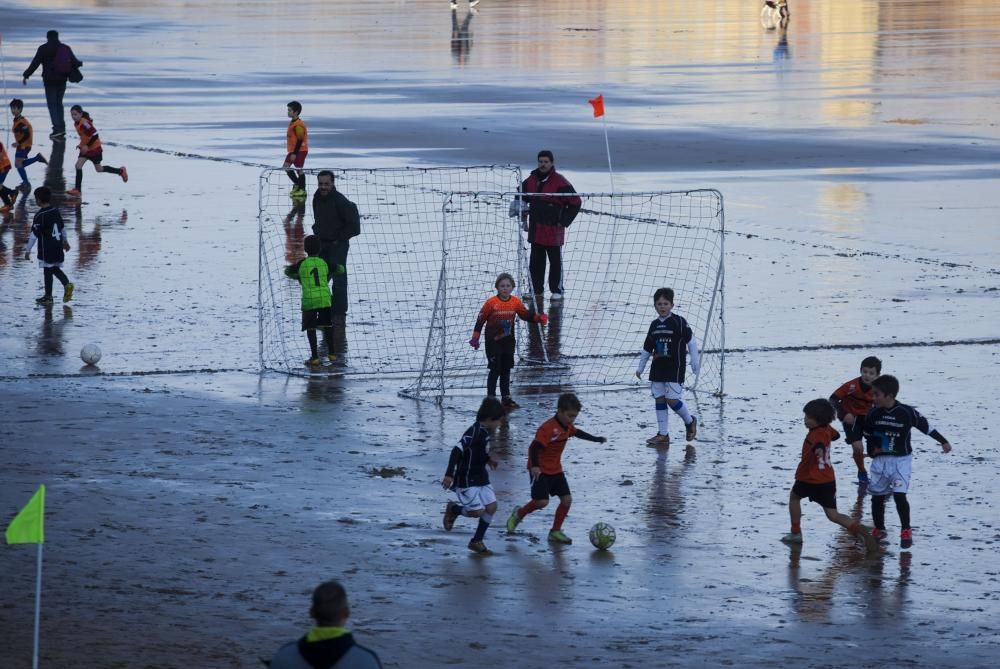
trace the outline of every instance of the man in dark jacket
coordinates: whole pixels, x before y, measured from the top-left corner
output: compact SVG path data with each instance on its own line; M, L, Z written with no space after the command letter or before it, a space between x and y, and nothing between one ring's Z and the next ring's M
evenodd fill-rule
M47 42L39 46L31 63L23 74L23 85L27 85L27 81L40 65L42 66L42 77L52 125L51 140L64 140L66 131L63 102L68 79L71 71L84 65L75 57L70 46L60 43L58 31L50 30L47 34Z
M328 264L333 287L332 304L332 313L336 316L342 316L347 313L348 303L348 284L346 268L350 239L360 233L360 219L356 205L334 188L334 176L332 172L325 170L318 174L318 187L313 199L314 222L312 232L319 237L322 243L320 255ZM344 268L342 272L338 270L338 265Z
M553 152L546 150L538 152L538 166L523 183L520 191L527 194L535 193L552 195L529 195L524 198L529 210L522 214L522 220L527 220L528 240L531 245L529 267L534 293L542 296L544 289L546 258L549 263L549 286L553 301L563 298L563 273L561 251L565 238L565 230L573 221L581 208L581 198L572 194L576 192L571 183L555 170Z
M271 669L381 669L382 665L375 652L356 643L351 633L344 627L350 615L350 610L345 589L336 581L331 580L320 584L313 592L310 613L316 624L305 636L281 647L270 662Z

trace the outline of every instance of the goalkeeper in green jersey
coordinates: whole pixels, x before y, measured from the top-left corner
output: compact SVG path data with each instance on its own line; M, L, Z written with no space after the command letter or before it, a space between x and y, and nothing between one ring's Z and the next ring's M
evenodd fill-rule
M333 338L331 332L332 324L331 293L329 287L329 269L327 264L319 255L322 246L320 238L312 234L304 238L303 246L308 257L298 263L297 276L302 289L301 307L302 311L302 330L306 332L312 357L304 363L311 367L317 367L321 365L318 349L316 330L321 328L330 363L336 362L337 358Z

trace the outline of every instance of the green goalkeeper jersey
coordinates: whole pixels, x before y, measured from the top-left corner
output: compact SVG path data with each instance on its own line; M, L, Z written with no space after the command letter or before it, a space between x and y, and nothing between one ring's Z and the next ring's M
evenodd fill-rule
M310 256L303 260L299 267L298 275L302 290L301 309L305 311L327 308L331 307L331 294L328 284L328 265L323 259L317 256Z

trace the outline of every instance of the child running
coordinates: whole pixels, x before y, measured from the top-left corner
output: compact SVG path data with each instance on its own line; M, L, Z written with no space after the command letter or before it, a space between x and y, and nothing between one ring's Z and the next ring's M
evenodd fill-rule
M803 409L805 426L808 432L803 445L801 459L795 474L795 482L791 491L788 504L792 531L780 539L787 544L801 544L803 540L800 526L802 514L801 499L806 498L819 504L829 520L845 528L850 534L863 540L868 550L875 551L879 547L871 533L871 529L837 510L835 473L830 456L831 444L841 436L830 426L835 414L834 408L828 400L820 398L808 402Z
M598 443L606 443L606 438L592 435L574 426L582 406L577 397L571 393L564 393L558 399L556 415L540 425L529 448L528 465L531 481L531 500L524 505L515 507L507 522L507 533L513 533L525 516L548 505L550 496L558 496L560 501L555 513L553 524L548 536L550 541L565 544L572 544L572 540L562 531L562 525L570 509L572 499L567 479L561 465L561 456L569 438L574 437Z
M898 402L899 382L893 375L882 375L872 381L872 395L874 407L863 420L863 432L867 446L867 453L872 459L870 466L868 492L872 498L872 514L875 527L872 533L880 543L888 543L885 524L885 507L888 496L892 494L901 525L900 542L901 548L908 549L912 546L912 530L910 524L910 510L907 495L912 469L912 451L910 432L914 428L930 436L940 444L944 453L949 453L953 449L948 440L929 424L928 420L913 407Z
M0 142L0 199L4 203L0 209L0 214L8 214L12 209L16 201L18 190L7 188L4 183L12 167L9 156L2 142Z
M15 158L14 165L22 180L20 187L25 196L31 191L31 185L24 168L36 162L47 164L48 162L42 154L38 153L31 159L29 155L33 144L33 129L31 123L22 115L24 104L22 100L16 98L11 101L9 106L13 117L12 132L15 140L12 144L15 149Z
M308 235L303 241L303 247L308 256L297 265L297 276L302 288L301 308L302 312L302 331L306 330L311 356L304 364L311 367L317 367L321 365L318 349L316 329L321 329L330 362L336 362L337 358L331 330L332 326L332 296L328 285L329 271L327 263L319 256L322 246L320 239L314 235Z
M37 241L39 247L37 257L39 266L43 268L45 294L36 300L36 304L49 305L53 304L52 290L54 277L58 279L64 288L63 303L69 302L73 297L74 286L60 268L65 259L64 252L69 250L70 246L66 239L64 223L58 210L51 205L51 190L43 186L35 189L34 194L39 211L35 214L31 228L31 234L25 255L25 260L30 260L32 249Z
M293 184L290 197L294 199L306 199L306 179L303 167L308 151L308 133L305 123L299 118L303 106L297 101L290 101L287 106L287 115L290 120L286 133L287 152L283 167ZM293 164L296 170L289 169Z
M468 545L469 550L481 554L490 554L483 540L497 509L496 495L490 482L487 466L496 469L499 463L492 456L490 450L491 434L499 426L506 414L504 407L495 397L487 397L482 402L477 412L476 421L463 435L458 446L453 447L442 483L445 489L454 491L458 498L458 503L447 502L443 518L444 530L451 531L458 516L478 518L478 527Z
M71 109L71 116L80 139L78 147L80 155L75 164L75 187L66 191L67 195L74 197L81 197L81 193L83 173L81 168L90 160L98 173L104 172L119 175L123 182L128 182L128 173L125 166L118 168L102 165L103 155L101 140L90 116L80 105L73 105Z
M857 467L857 480L859 484L868 484L868 476L864 462L862 425L864 418L873 407L871 382L881 373L881 360L874 356L868 356L861 362L860 376L844 383L828 399L834 407L838 418L842 421L846 441L853 449L853 459Z
M669 418L668 408L677 413L686 425L686 441L694 440L697 430L697 420L689 411L682 399L686 368L689 357L692 371L697 375L700 369L700 359L697 341L686 320L672 311L674 304L674 291L670 288L660 288L655 291L653 298L658 317L652 321L643 344L643 349L639 357L635 374L641 381L648 359L653 358L649 376L651 393L654 399L658 430L657 434L647 440L647 445L654 448L668 448L670 443L668 430Z
M510 381L510 372L515 363L514 357L516 348L514 324L516 316L528 322L536 322L546 326L549 317L542 313L532 313L517 296L512 295L515 285L513 277L507 273L500 273L495 281L496 295L490 298L483 304L475 324L473 336L468 342L473 349L478 350L484 325L486 341L485 349L489 371L487 382L487 397L495 397L499 379L503 407L509 410L520 406L511 398Z

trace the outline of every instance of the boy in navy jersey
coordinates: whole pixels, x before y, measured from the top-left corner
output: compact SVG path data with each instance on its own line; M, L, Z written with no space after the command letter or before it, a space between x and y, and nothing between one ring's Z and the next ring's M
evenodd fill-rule
M477 412L476 422L465 432L458 445L452 449L446 472L442 480L442 487L456 492L458 503L447 501L443 518L443 527L451 532L455 521L461 515L479 519L477 530L467 546L476 553L486 554L490 552L482 541L497 509L496 497L490 481L487 466L495 468L499 465L490 452L491 433L499 426L506 414L505 406L494 397L486 397Z
M952 446L915 408L895 401L899 391L899 381L892 375L883 375L872 381L872 396L874 407L864 419L863 434L866 441L868 455L872 458L869 470L868 492L872 497L872 512L875 528L872 533L880 542L886 541L885 508L887 497L892 494L901 524L901 547L906 550L912 546L912 531L910 525L910 507L906 496L911 478L912 454L910 431L915 428L935 439L941 446L944 453L951 452Z
M654 306L659 316L649 327L637 365L635 374L641 381L648 359L653 359L649 377L651 392L654 399L658 428L658 433L646 441L651 448L669 447L668 421L669 417L668 407L677 413L686 424L686 438L688 442L696 438L697 420L682 401L683 385L688 358L693 372L697 375L700 369L700 360L697 342L690 327L683 317L671 313L674 305L674 291L670 288L660 288L653 294Z

